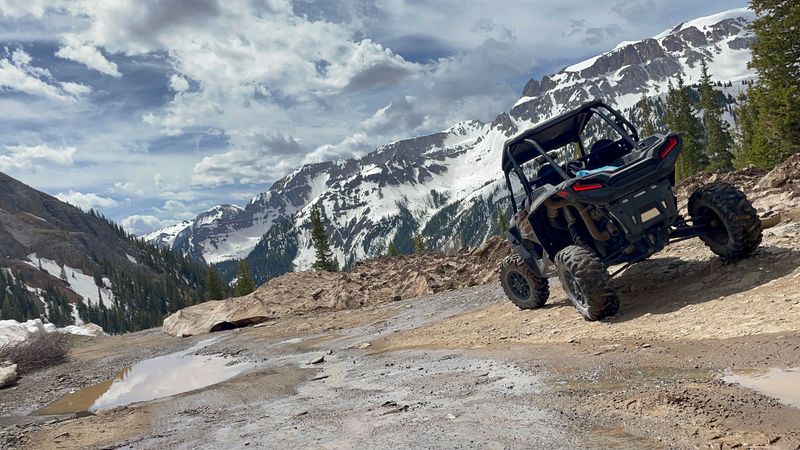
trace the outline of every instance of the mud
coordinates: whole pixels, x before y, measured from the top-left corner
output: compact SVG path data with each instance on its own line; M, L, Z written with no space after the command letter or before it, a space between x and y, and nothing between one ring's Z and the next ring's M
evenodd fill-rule
M77 343L69 363L23 377L15 388L0 391L0 446L24 448L281 448L492 447L529 448L799 448L800 444L800 410L784 392L774 392L750 383L755 372L791 374L800 366L800 299L796 291L800 275L799 227L791 222L767 231L763 247L749 260L725 266L697 241L683 242L620 275L616 281L622 294L622 308L618 316L602 322L583 322L554 283L547 307L533 311L519 311L506 301L499 287L491 284L349 310L314 313L266 322L257 326L212 334L219 339L198 353L247 364L248 369L226 381L163 398L97 410L95 417L29 415L70 391L112 379L119 368L191 348L203 338L176 339L154 330L123 336L83 339Z
M214 343L217 339L204 340L186 350L145 360L123 369L111 380L106 380L69 393L43 408L36 410L31 414L41 416L70 414L85 411L93 412L174 395L206 387L224 381L252 368L253 364L239 362L232 358L210 355L196 354L202 349Z
M742 369L734 371L723 376L723 380L728 383L734 383L756 391L766 396L774 398L785 404L796 408L800 408L800 369L796 368L777 368L773 367L768 369Z

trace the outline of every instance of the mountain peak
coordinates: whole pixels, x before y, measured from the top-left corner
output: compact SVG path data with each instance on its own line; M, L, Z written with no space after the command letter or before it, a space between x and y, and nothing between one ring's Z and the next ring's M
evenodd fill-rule
M479 244L492 233L498 212L507 207L500 163L501 146L513 133L588 100L600 97L624 110L645 95L654 96L666 93L668 82L681 74L689 85L699 78L699 60L706 59L714 81L736 81L753 75L747 65L752 34L745 25L753 16L748 9L739 9L685 22L660 35L635 41L626 41L612 49L540 79L529 80L519 101L507 112L501 113L488 125L475 120L463 120L440 132L389 143L359 158L305 165L273 184L269 191L254 198L244 209L229 209L218 217L210 213L201 214L190 228L174 241L174 247L216 263L222 268L236 265L230 260L246 257L260 282L289 270L307 269L315 257L310 241L309 204L320 203L330 233L331 245L342 266L385 252L390 241L411 252L411 235L419 230L433 249Z

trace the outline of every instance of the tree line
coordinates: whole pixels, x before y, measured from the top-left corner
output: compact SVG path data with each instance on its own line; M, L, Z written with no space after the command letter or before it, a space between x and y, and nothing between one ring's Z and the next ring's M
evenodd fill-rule
M713 88L723 83L711 80L705 60L701 60L701 77L696 90L686 85L682 77L678 76L675 84L670 83L663 110L655 111L650 101L644 97L637 103L643 135L648 136L665 129L681 133L683 140L683 149L676 166L676 179L681 180L702 171L723 172L752 165L769 170L800 150L800 44L800 2L785 0L752 0L751 5L757 16L750 26L757 38L752 47L752 60L748 65L758 73L756 79L742 83L750 87L737 98L738 106L729 111L736 125L735 131L723 117L729 102L723 93Z

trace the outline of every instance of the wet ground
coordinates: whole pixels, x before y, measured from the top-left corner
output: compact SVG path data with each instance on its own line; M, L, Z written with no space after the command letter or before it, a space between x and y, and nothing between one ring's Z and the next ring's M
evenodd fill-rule
M384 448L388 447L617 448L800 448L800 411L795 400L800 353L800 300L795 292L800 272L794 236L772 236L755 257L737 266L723 266L697 246L677 246L671 254L647 263L659 273L650 277L647 289L624 290L637 273L620 278L624 302L620 315L606 322L582 322L556 286L546 309L522 312L510 306L497 286L482 286L370 307L287 318L248 328L188 339L170 338L156 329L124 336L80 339L69 363L21 378L17 387L0 391L0 446L27 448ZM60 411L39 409L76 397L82 400ZM205 378L204 360L221 378ZM64 414L34 415L38 411Z
M796 408L800 408L800 368L774 368L762 369L737 370L726 373L722 378L726 383L733 383L756 391L768 397L774 398L786 405L792 406Z

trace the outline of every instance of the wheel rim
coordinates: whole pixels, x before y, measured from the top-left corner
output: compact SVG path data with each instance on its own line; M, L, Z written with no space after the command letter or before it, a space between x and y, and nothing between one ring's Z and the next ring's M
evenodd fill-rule
M730 238L729 233L720 215L710 208L703 208L700 212L699 216L702 217L702 224L707 227L707 231L704 233L707 238L718 244L723 245L727 244Z
M583 294L577 279L573 274L567 271L563 275L564 286L570 299L578 307L584 309L588 308L588 304Z
M514 271L509 273L508 279L509 283L509 287L513 294L518 298L524 300L528 299L530 297L531 289L530 284L525 276L518 272Z

